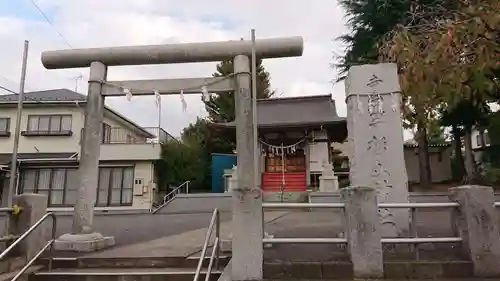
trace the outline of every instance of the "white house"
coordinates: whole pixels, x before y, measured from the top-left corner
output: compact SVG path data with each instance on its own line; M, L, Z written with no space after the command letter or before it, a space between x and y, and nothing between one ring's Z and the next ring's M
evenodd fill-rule
M70 208L75 203L77 184L76 180L81 140L84 123L86 96L66 89L57 89L44 91L26 93L22 114L18 156L19 179L17 185L17 193L30 192L47 194L50 208ZM100 161L99 182L97 189L96 209L147 209L151 207L156 184L155 161L160 159L161 151L160 142L172 137L160 128L143 128L109 108L105 107ZM3 192L4 199L8 186L7 174L12 156L17 107L17 95L2 95L0 99L0 164L3 170ZM6 200L1 200L4 205Z

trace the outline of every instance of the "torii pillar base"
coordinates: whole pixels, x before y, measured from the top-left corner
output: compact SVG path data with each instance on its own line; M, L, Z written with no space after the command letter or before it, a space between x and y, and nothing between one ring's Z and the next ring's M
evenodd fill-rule
M90 233L88 234L64 234L54 241L54 246L55 250L62 251L85 252L92 252L100 250L111 247L115 245L115 241L114 237L106 237L99 233Z

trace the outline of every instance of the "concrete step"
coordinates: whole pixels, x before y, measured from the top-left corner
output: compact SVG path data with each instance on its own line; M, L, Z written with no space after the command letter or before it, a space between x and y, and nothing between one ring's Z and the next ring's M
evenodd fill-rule
M269 280L297 280L344 279L352 280L353 276L352 262L333 262L329 261L321 262L264 262L264 277ZM473 277L473 272L472 263L467 261L393 261L389 262L384 262L384 278L389 279L396 279L400 280L407 279L468 278Z
M187 267L191 267L196 268L197 265L201 256L201 252L196 254L188 257L185 261L184 266ZM220 255L219 260L219 262L220 268L224 268L229 262L232 256L228 255ZM205 256L203 263L204 266L208 266L210 260L210 256Z
M116 258L54 258L53 263L53 268L69 269L74 268L167 268L171 267L176 268L196 268L201 254L197 254L186 258L182 257L138 257ZM221 255L219 263L220 267L224 267L229 261L231 257L227 255ZM46 266L48 265L48 259L44 258L37 263ZM210 257L205 257L204 261L204 265L207 266L209 262Z
M275 244L272 249L266 250L264 253L265 260L308 261L312 262L319 261L350 261L350 256L346 245L336 244ZM460 244L451 243L433 244L420 244L416 249L410 245L391 245L387 244L383 245L383 255L384 261L400 261L439 260L468 261L469 259L466 252L463 249ZM310 234L316 230L308 228L295 228L293 236L283 231L277 231L273 233L279 238L306 237L315 237ZM319 237L346 237L338 232L331 232Z
M42 266L30 266L25 272L18 280L19 281L28 281L30 275L42 269L44 267ZM20 267L18 270L16 270L6 273L0 274L0 281L8 281L12 280L12 278L16 276L19 271Z
M26 263L26 259L23 257L7 257L2 260L0 260L0 274L7 273L14 271L23 267Z
M108 268L90 269L86 269L58 269L51 271L40 271L30 276L29 280L32 281L122 281L126 280L143 281L192 281L195 274L195 269L177 268ZM216 281L219 277L222 271L217 271L213 270L211 274L210 281ZM206 271L203 270L200 276L200 280L205 280Z

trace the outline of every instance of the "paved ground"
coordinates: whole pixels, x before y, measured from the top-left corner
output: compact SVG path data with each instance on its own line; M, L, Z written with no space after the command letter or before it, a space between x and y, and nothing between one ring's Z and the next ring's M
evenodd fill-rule
M156 239L161 237L173 235L208 226L212 213L192 214L147 214L112 215L102 216L96 216L94 219L94 230L108 236L114 236L118 246L123 245ZM72 216L58 216L58 221L57 236L71 231L72 220ZM221 220L226 221L230 219L231 213L221 213Z
M102 252L85 255L89 257L103 258L110 257L124 257L128 256L137 257L155 257L188 256L200 250L205 238L206 227L211 216L207 213L206 217L199 215L177 215L175 221L169 221L169 230L145 230L153 232L140 239L125 233L119 238L138 241L132 244L119 246ZM265 231L279 237L297 238L302 237L318 238L327 237L342 237L343 228L340 211L323 211L319 212L270 212L265 214ZM265 260L323 261L336 260L348 260L349 257L344 246L319 244L320 245L288 244L281 244L265 250ZM451 229L450 212L433 210L417 213L418 237L449 237L454 236ZM433 245L425 244L418 247L419 259L463 259L459 245ZM412 259L416 258L416 254L411 252L412 248L405 246L395 248L386 246L385 257L391 259ZM226 219L221 226L222 239L230 239L231 225L227 214ZM196 227L196 220L202 220L197 229L185 231L181 228ZM155 236L162 233L168 233L159 238ZM174 224L176 223L183 227L178 228ZM189 223L184 220L195 219ZM134 229L138 226L134 225Z
M123 245L95 253L86 254L82 255L89 258L106 258L137 257L187 257L201 250L203 244L206 236L210 216L205 224L200 228L175 235L170 235L155 239L127 245ZM231 225L230 221L223 221L220 227L221 238L228 241L231 237ZM265 214L264 223L270 223L286 215L286 212L270 212Z
M139 213L137 214L119 214L97 215L94 218L94 230L108 236L114 236L117 245L126 245L143 241L151 240L166 236L169 236L208 226L212 213L182 214L161 214ZM72 222L72 217L67 215L57 215L57 236L71 232ZM221 213L221 221L228 221L231 217L231 213ZM0 231L4 231L5 223L5 217L0 217ZM49 219L46 223L50 224L52 223Z

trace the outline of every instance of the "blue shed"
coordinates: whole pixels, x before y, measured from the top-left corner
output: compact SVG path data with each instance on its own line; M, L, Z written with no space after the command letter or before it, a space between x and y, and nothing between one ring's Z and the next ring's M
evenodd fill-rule
M224 180L223 176L224 174L224 170L229 169L236 165L236 160L237 158L235 154L225 154L213 153L211 157L212 157L212 192L217 193L224 193Z

